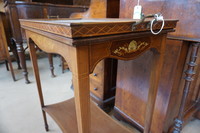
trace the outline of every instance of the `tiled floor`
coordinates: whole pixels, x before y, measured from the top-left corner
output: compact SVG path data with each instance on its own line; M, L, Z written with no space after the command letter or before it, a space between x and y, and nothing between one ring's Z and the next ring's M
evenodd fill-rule
M17 66L16 63L13 63L17 80L16 82L13 82L11 77L10 72L7 72L4 64L0 64L0 73L1 71L0 78L0 133L47 133L44 129L42 115L40 107L39 100L36 88L35 80L33 75L31 63L28 59L27 63L29 74L29 78L32 84L25 84L23 77L20 70L16 70ZM40 67L42 85L46 104L51 103L55 103L73 97L73 92L70 88L71 82L71 74L68 70L63 74L61 73L61 69L58 65L60 60L56 58L55 63L55 74L58 75L54 78L51 78L49 69L48 60L47 58L40 58L39 61L39 69ZM200 120L193 120L183 129L183 133L200 133ZM61 133L60 129L50 117L48 117L48 121L50 129L49 133Z

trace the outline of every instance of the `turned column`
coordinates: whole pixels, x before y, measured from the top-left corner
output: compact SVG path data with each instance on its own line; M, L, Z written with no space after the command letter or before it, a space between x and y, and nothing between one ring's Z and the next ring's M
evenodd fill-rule
M18 68L19 69L21 69L19 57L17 51L16 45L14 40L13 39L12 37L10 40L11 45L10 43L10 46L9 46L17 62Z
M25 82L26 84L30 83L29 78L28 80L28 75L26 63L25 58L25 52L23 46L23 42L16 42L16 45L18 54L22 68L23 74L25 78Z
M185 79L185 81L181 103L179 110L178 116L175 120L174 126L173 133L179 133L181 132L184 121L183 122L184 114L184 109L186 102L186 101L189 91L190 86L193 79L194 74L195 76L194 68L197 64L195 63L196 61L198 50L198 46L199 48L200 43L192 43L192 49L189 62L188 65L188 67L186 71L185 70L185 75L186 75L184 79Z

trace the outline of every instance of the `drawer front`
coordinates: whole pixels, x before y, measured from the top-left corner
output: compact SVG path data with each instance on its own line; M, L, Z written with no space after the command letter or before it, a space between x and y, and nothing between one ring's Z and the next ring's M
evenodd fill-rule
M90 79L92 79L97 82L100 83L104 84L104 61L100 61L95 68L92 74L90 74Z
M96 82L94 79L90 79L90 90L94 95L103 100L104 94L104 84L100 82Z

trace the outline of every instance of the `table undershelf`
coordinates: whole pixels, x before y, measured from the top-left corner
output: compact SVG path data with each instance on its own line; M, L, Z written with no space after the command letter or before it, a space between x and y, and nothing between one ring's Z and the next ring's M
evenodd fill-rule
M50 105L43 107L43 110L49 114L55 121L64 133L78 133L77 122L76 115L74 98L67 100L66 101L55 104ZM91 133L134 133L127 129L114 120L104 112L92 102L91 103Z

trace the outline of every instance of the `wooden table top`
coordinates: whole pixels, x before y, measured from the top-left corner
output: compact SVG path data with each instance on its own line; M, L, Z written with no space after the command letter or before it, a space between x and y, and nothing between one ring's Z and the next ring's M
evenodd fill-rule
M31 28L52 33L66 37L71 38L90 37L97 36L110 35L117 34L134 32L143 31L150 31L149 27L150 19L145 20L144 22L140 24L135 26L134 30L132 30L132 25L136 23L139 20L129 19L104 19L67 19L61 18L63 19L20 19L21 26L26 29L27 28ZM172 29L176 27L176 24L178 20L171 20L167 19L169 20L165 20L165 24L164 29ZM156 21L153 27L154 30L159 30L162 24L162 21Z

